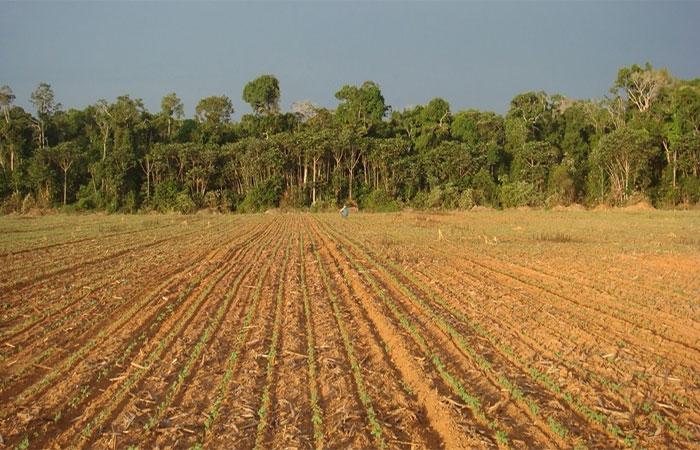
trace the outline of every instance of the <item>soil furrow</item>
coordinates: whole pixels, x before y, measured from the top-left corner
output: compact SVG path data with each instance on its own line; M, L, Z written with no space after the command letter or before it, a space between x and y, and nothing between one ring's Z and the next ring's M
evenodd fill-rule
M107 446L112 439L117 440L114 433L121 433L120 445L128 446L140 443L155 446L174 444L173 438L183 444L186 437L194 438L196 433L203 428L204 417L195 418L180 415L182 401L192 390L193 381L202 375L209 375L211 370L222 374L222 367L203 366L212 338L232 329L234 324L227 321L231 316L238 317L244 306L240 304L240 291L258 259L265 254L265 248L279 229L275 229L270 235L265 237L253 255L245 255L240 258L231 258L231 271L206 294L199 309L194 312L191 323L184 326L185 331L174 339L171 346L165 347L147 375L130 388L131 400L118 408L119 412L105 422L116 424L129 424L131 429L140 430L142 434L126 433L130 430L112 426L112 435L98 437L91 445Z
M149 335L160 322L173 310L169 306L166 310L167 298L179 297L174 303L168 303L171 305L182 304L183 297L197 287L199 283L196 279L185 289L182 283L178 289L172 283L183 275L179 271L178 274L164 281L150 294L131 308L122 316L121 320L104 329L98 336L91 338L82 348L79 340L72 346L76 348L81 347L74 355L80 355L79 359L74 356L64 360L61 366L70 367L82 360L76 367L81 370L74 373L71 378L71 384L64 389L74 390L71 386L90 386L78 381L77 376L92 378L97 371L97 380L103 379L102 383L106 382L107 376L111 376L110 371L121 366L120 359L124 358L138 348L139 343L148 341ZM29 395L36 395L51 386L52 393L56 391L56 386L51 384L59 373L57 369L46 376L40 383L33 385L30 389L25 390L26 394L19 394L19 391L13 391L18 396L14 399L25 404ZM144 315L135 321L127 321L136 311L136 306L148 305L148 301L158 296L159 309L152 309L152 313ZM119 332L126 324L138 326L131 333L132 338L118 339L111 338L112 333L106 332L111 328L112 332ZM131 344L122 352L122 357L114 359L119 351L118 349L105 355L104 346L112 342L118 346L122 345L126 346L130 340ZM220 267L219 262L210 262L207 272L202 272L199 276L200 281ZM90 356L89 351L94 348L101 348L100 355ZM226 251L216 250L225 258L221 261L226 262ZM248 241L244 238L238 248L243 248ZM195 275L191 273L187 275L192 279ZM233 255L233 250L229 249L229 255ZM195 266L202 263L195 261ZM107 340L99 342L108 336Z
M39 343L43 345L49 344L61 351L55 352L55 357L42 363L43 367L60 367L72 353L81 347L81 342L92 342L101 335L110 336L103 330L110 328L110 334L118 332L125 326L133 326L139 322L121 320L114 324L110 315L103 315L87 322L83 321L80 326L73 327L69 333L62 333L59 340L50 341L45 338ZM155 289L163 289L162 295L158 296L153 293L149 296L147 302L141 302L139 306L141 315L144 319L150 314L154 317L161 313L166 306L168 298L178 297L178 291L168 286L174 286L178 279L185 277L193 278L197 272L192 272L193 267L199 269L205 267L200 264L202 260L211 260L216 253L221 253L220 249L216 250L206 250L203 254L197 255L185 263L181 262L174 266L174 270L169 272L162 278L151 278L148 283L141 286L136 295L130 298L140 298L148 292L162 280L167 280L164 286ZM122 294L119 299L113 299L116 309L114 313L123 310L122 314L132 315L137 312L130 303L123 301L130 299ZM24 386L30 385L34 379L31 373L25 373L22 380ZM12 390L19 396L22 389L22 386L13 386ZM45 369L37 365L33 370L40 373L45 373ZM20 364L13 364L13 370L17 371L24 367Z
M221 397L215 401L208 419L204 423L202 441L208 448L220 448L224 446L232 446L236 448L250 448L254 447L259 419L260 400L266 380L266 367L275 310L275 280L279 280L281 273L281 267L275 267L274 262L281 258L282 247L285 240L285 232L290 226L286 223L280 227L274 247L269 252L258 272L255 285L250 285L249 292L250 304L247 309L245 318L239 330L235 347L236 357L234 362L230 357L227 363L230 376L235 376L237 382L230 385L222 381L219 391Z
M382 308L377 316L395 316L395 322L400 322L404 332L395 331L398 336L403 336L401 345L409 347L415 355L419 355L420 360L425 366L422 371L424 376L432 380L430 387L438 386L439 392L442 396L450 397L450 390L456 393L465 388L459 380L454 380L452 385L446 382L447 379L454 379L455 368L445 370L444 357L436 360L435 351L439 351L437 346L416 331L410 332L414 328L405 316L398 311L393 303L393 296L390 300L384 290L367 280L374 280L368 275L366 270L360 266L348 255L343 253L343 247L337 247L328 236L318 233L318 238L323 240L323 250L329 252L328 264L337 267L337 271L350 282L354 290L367 293L365 307L369 309L371 304L377 302L378 295L388 308ZM452 400L453 404L459 405L461 413L466 413L469 417L468 421L462 420L456 422L470 430L470 434L475 438L479 436L487 439L480 444L484 446L496 446L498 441L492 428L498 427L496 422L488 420L486 416L482 411L482 402L468 394L462 394L462 401L472 405L471 412L467 409L467 405L457 400ZM475 385L468 385L467 389L472 393ZM482 380L475 380L476 385L484 385ZM385 342L388 338L382 337ZM450 357L456 356L453 352Z
M308 293L305 298L302 292L302 255L299 250L303 248L298 227L294 227L286 278L281 282L284 290L283 297L281 330L279 340L279 350L276 357L278 362L271 391L272 400L268 418L269 430L262 442L264 448L276 448L281 449L286 447L309 448L314 445L314 427L313 423L314 411L310 402L311 390L311 382L308 368L308 345L305 324L304 302L308 300ZM313 346L313 339L309 345Z
M166 357L178 343L188 339L183 331L194 332L202 327L202 321L207 320L208 316L203 309L209 299L215 299L218 303L219 298L211 293L225 288L233 272L236 268L239 256L245 260L255 248L257 240L245 239L236 251L225 251L217 263L210 263L213 267L201 277L201 282L191 284L191 288L185 291L185 297L175 309L161 320L147 321L133 335L134 339L128 348L133 356L122 353L113 365L116 371L98 379L98 383L91 386L92 391L101 393L88 403L82 406L75 418L66 417L65 424L71 426L55 441L60 445L74 441L76 436L81 436L80 444L90 446L100 440L104 431L103 424L120 423L125 425L127 432L135 417L123 422L117 422L117 417L130 410L129 405L136 403L138 408L141 400L150 406L141 409L141 414L148 414L158 403L152 393L145 389L145 383L152 380L158 380L157 386L164 387L163 378L157 375L159 370L169 371L170 365L165 363L175 360L177 356L173 358ZM275 234L274 227L268 233ZM86 411L94 412L88 415Z
M416 268L407 271L394 262L357 242L351 244L360 248L359 258L369 258L369 262L386 274L403 290L418 301L426 304L433 312L433 317L452 338L456 347L468 352L471 360L493 384L509 391L512 397L520 402L521 407L534 423L538 423L542 429L549 429L553 439L557 440L561 446L566 446L564 436L575 446L582 442L602 442L606 437L599 435L591 437L588 433L590 426L561 400L559 393L545 392L531 379L527 368L517 363L517 359L492 342L484 343L483 336L478 333L479 327L469 326L469 320L452 303L442 298L425 284L415 279ZM351 241L350 237L344 236L345 240ZM614 440L607 445L614 445Z

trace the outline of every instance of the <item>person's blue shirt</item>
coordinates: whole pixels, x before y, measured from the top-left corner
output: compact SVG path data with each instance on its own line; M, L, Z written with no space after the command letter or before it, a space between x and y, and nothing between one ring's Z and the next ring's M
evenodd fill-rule
M347 218L349 212L347 206L344 206L341 210L341 215L343 218Z

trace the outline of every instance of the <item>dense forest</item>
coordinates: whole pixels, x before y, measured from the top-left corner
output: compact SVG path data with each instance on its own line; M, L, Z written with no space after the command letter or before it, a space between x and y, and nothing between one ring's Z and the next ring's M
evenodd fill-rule
M567 205L571 203L621 205L646 200L658 206L691 205L700 201L700 79L680 80L647 64L621 68L609 93L603 99L578 100L542 92L527 92L515 96L505 117L492 112L475 110L451 111L449 103L438 97L426 104L398 111L386 104L379 85L369 80L360 86L347 85L334 94L339 101L336 111L316 107L312 101L294 102L291 113L279 111L280 86L274 75L263 75L244 86L242 98L254 111L233 123L234 106L228 96L213 96L199 100L193 119L185 118L183 104L174 92L164 96L158 113L148 111L141 100L123 94L112 103L102 100L81 110L62 110L49 84L41 83L31 95L32 113L14 105L15 96L8 85L0 87L0 199L3 213L61 206L66 211L100 210L109 212L168 211L193 212L200 208L247 212L276 207L322 210L346 203L370 210L395 210L407 205L416 208L469 209L477 205L498 207Z

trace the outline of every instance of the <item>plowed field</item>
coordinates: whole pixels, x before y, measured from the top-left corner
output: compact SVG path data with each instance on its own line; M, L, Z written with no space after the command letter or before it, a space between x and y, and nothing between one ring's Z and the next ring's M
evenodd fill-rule
M441 215L420 213L328 215L295 214L210 216L66 216L0 219L0 448L130 448L416 448L485 449L618 448L683 449L700 448L700 212L621 211L575 212L485 212Z

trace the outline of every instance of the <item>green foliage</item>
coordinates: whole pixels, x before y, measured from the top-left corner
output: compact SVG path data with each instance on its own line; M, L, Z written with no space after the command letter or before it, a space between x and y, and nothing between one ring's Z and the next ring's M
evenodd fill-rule
M336 118L342 124L347 125L363 134L369 134L381 121L389 109L386 105L383 95L381 93L379 85L371 81L365 81L361 87L346 85L334 95L340 102L336 111Z
M532 141L526 143L514 150L513 171L513 179L528 182L534 185L538 192L543 192L545 188L550 169L559 161L559 152L557 148L548 142L544 141Z
M230 189L224 189L220 197L221 207L222 211L235 211L244 198L242 194Z
M486 168L481 168L478 173L474 176L472 181L473 193L473 198L476 205L486 205L497 206L499 200L498 199L499 191L498 186Z
M458 207L460 200L460 191L454 184L448 183L444 187L439 185L426 192L421 192L415 196L411 203L413 207L420 209L455 209Z
M446 141L441 143L434 148L425 151L422 155L422 167L426 180L427 184L431 187L448 184L461 185L465 185L469 178L477 172L483 159L466 144L450 141Z
M575 199L575 189L574 180L571 173L570 166L565 163L555 166L549 175L546 204L546 206L551 207L559 205L569 206Z
M680 198L683 203L690 204L695 204L700 202L700 178L692 177L681 177L679 182L680 188Z
M280 94L279 83L277 79L274 75L263 75L248 83L243 90L242 99L251 105L254 111L259 114L276 114L279 110L279 103Z
M96 210L103 210L111 213L116 212L118 200L115 194L107 193L100 190L96 190L92 185L81 185L77 194L77 203L78 209L85 211Z
M218 191L208 191L204 196L202 201L202 205L207 208L214 210L218 210L222 208L221 193Z
M128 192L124 198L124 201L121 208L120 212L129 214L133 214L137 212L139 204L138 194L133 190Z
M185 214L191 214L197 211L197 206L192 198L189 190L179 190L172 180L168 180L156 185L154 193L146 204L147 207L162 213L171 212L179 212ZM127 200L125 203L124 210L136 206L136 197L134 192L134 203L129 203L129 195L127 195Z
M303 190L295 186L294 186L284 191L279 201L279 207L286 210L293 209L300 209L306 207L306 196Z
M570 431L564 426L551 417L549 417L548 420L549 425L551 430L553 431L563 439L565 439Z
M226 123L230 122L231 115L234 113L234 109L230 99L226 96L212 96L200 100L195 109L195 116L198 121L213 124Z
M20 194L15 192L10 195L9 197L5 198L0 206L0 214L21 213L23 208L22 209L23 200Z
M529 206L540 206L542 203L542 198L533 184L526 181L517 181L502 184L499 194L499 198L502 206L506 208Z
M23 450L29 448L30 441L29 440L29 436L25 436L25 437L20 443L18 446L18 449Z
M460 111L455 115L451 125L450 133L453 138L469 144L475 144L482 141L479 131L478 118L479 111L470 110L468 111Z
M400 210L401 208L400 204L392 197L388 193L381 189L377 190L374 190L369 193L362 196L358 196L358 202L360 209L375 212L394 212Z
M192 214L197 211L197 207L190 194L187 190L183 190L178 193L175 198L175 202L174 209L179 212L183 214Z
M156 185L155 190L149 202L149 206L159 212L169 212L175 210L178 190L173 180L170 179Z
M309 207L310 212L314 213L329 212L335 210L335 205L327 201L323 200L319 200L313 204Z
M469 210L477 205L476 195L476 191L471 188L466 188L460 195L457 204L457 208L461 210Z
M283 190L283 180L278 177L271 177L266 182L259 186L253 187L238 207L238 211L243 213L260 212L270 208L278 207Z
M491 112L471 109L453 112L445 98L432 98L431 102L391 113L378 84L368 80L360 86L346 85L334 94L340 103L334 112L308 103L290 113L279 113L279 81L272 75L261 75L243 88L243 99L251 104L255 113L244 115L238 123L232 123L233 105L226 95L202 98L196 106L194 119L184 118L184 105L174 92L164 96L157 114L147 111L142 100L122 94L113 101L101 100L85 109L62 111L49 84L41 83L31 95L32 113L14 105L16 98L9 86L0 86L0 202L5 213L74 203L79 210L136 212L140 209L191 212L201 207L225 211L258 211L277 206L303 209L322 198L331 203L316 202L312 210L331 208L351 197L365 210L395 210L404 202L420 208L467 209L477 205L505 206L566 205L577 201L592 206L602 203L625 205L636 192L660 206L691 205L700 202L700 82L672 79L667 70L635 65L619 70L610 97L603 100L576 100L539 91L516 94L505 117Z
M623 127L612 132L601 139L596 146L591 154L591 160L593 164L604 169L604 173L609 183L611 196L615 204L624 204L634 190L645 190L651 183L651 161L658 149L654 147L651 138L646 130Z

